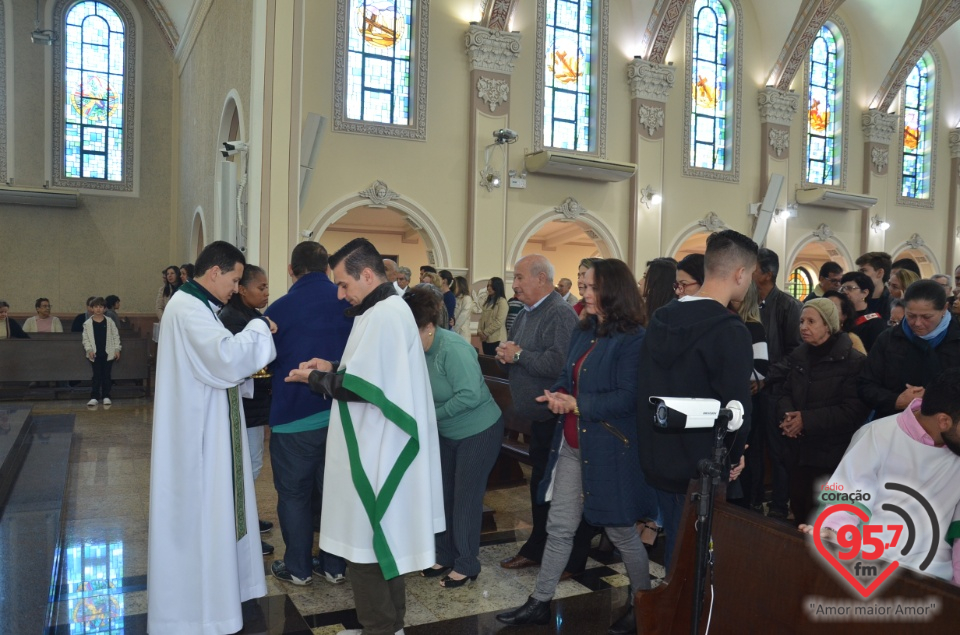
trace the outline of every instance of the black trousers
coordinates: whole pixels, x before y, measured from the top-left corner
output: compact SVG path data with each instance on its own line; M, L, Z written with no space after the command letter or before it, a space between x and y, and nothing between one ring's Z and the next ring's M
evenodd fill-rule
M402 575L389 580L385 579L378 563L355 563L347 561L348 575L352 587L358 620L362 625L364 635L393 635L403 628L405 615L405 583Z
M547 538L546 526L550 507L549 503L537 504L537 491L545 474L555 430L560 425L558 417L554 417L533 423L529 444L532 467L530 482L530 490L533 526L530 537L517 554L537 562L541 562ZM565 570L574 574L582 572L585 568L591 541L599 530L582 519L574 537L573 548Z
M496 356L496 350L500 342L499 341L495 342L481 342L483 355Z
M105 353L97 353L92 363L93 369L93 373L91 391L91 398L99 400L109 398L112 385L112 381L111 376L113 360L108 360Z

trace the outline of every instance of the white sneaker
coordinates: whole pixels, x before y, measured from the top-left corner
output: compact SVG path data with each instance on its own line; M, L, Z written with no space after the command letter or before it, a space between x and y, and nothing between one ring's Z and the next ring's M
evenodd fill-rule
M112 405L112 402L110 398L104 398L102 403L103 403L104 406L108 406Z
M87 403L88 408L89 407L94 407L98 405L98 400L96 399L90 399Z

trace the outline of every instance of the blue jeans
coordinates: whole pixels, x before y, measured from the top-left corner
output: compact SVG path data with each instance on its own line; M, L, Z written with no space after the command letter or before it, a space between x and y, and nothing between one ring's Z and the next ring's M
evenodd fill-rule
M314 486L322 493L324 472L327 431L326 427L320 429L293 433L272 433L270 439L270 453L275 487L278 494L277 510L280 527L286 550L284 559L287 569L298 578L306 578L312 574L312 553L314 542L312 498ZM333 574L344 574L347 564L343 558L320 551L321 567L327 572Z

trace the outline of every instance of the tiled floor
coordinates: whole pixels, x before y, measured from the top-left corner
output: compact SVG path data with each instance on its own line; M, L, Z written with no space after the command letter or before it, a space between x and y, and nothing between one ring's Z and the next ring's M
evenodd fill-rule
M83 400L34 402L34 414L73 413L76 417L64 519L64 547L55 632L145 633L147 541L151 428L151 401L144 399L121 399L109 409L88 410ZM480 557L484 569L476 583L457 589L440 589L437 580L411 575L407 577L407 625L429 624L448 619L501 610L521 604L533 589L537 570L506 571L496 564L503 558L514 554L530 530L530 513L526 487L488 492L484 503L495 511L498 532L485 535ZM318 580L308 587L289 586L267 575L268 596L288 596L316 635L334 634L344 627L357 627L349 581L337 587ZM610 554L595 550L584 573L558 586L557 599L628 584L622 565ZM260 518L276 523L276 498L267 451L264 468L256 484ZM285 553L278 527L262 537L276 547L275 555L264 558L265 576L271 562ZM652 564L651 575L660 579L664 573L660 565Z

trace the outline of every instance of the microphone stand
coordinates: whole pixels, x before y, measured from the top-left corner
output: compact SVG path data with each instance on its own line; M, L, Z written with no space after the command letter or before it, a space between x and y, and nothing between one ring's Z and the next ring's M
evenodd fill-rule
M712 458L702 460L697 464L700 471L699 491L692 495L693 502L697 503L697 539L695 569L695 585L691 631L692 635L699 635L704 592L706 584L707 569L710 562L713 509L716 490L725 469L729 469L726 464L727 450L723 444L724 439L728 431L728 424L734 416L730 409L721 409L716 423Z

